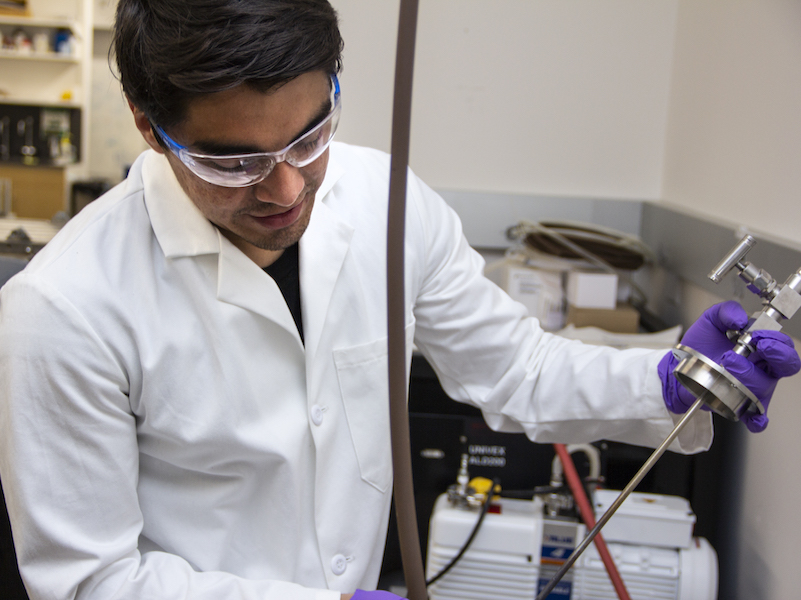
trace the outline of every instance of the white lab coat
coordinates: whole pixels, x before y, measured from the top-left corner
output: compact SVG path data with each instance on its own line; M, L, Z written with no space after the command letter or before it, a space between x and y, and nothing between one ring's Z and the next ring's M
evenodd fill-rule
M381 562L391 494L391 465L387 407L385 265L388 159L383 153L334 143L329 168L300 247L300 272L305 348L276 283L209 224L182 191L163 156L149 150L136 161L127 180L82 211L1 293L0 309L0 466L22 574L32 598L336 600L340 592L375 586ZM675 423L662 402L656 365L662 353L591 348L544 333L534 319L481 275L482 261L463 240L458 219L437 195L411 176L407 211L406 298L407 356L413 339L435 368L447 393L481 408L491 427L526 432L534 440L572 442L603 438L656 445ZM683 451L700 451L712 441L708 414L683 432Z

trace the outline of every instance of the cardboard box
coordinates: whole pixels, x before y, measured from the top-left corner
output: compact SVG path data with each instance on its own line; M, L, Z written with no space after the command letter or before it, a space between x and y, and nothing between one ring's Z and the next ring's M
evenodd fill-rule
M486 266L484 271L487 278L494 282L508 293L511 298L523 304L528 310L529 314L539 319L543 328L550 331L560 329L564 324L563 304L564 296L561 272L531 268L511 258L504 259Z
M566 286L567 302L575 307L582 308L615 309L617 303L618 277L615 273L593 272L572 271L568 273Z
M568 304L566 323L579 327L595 326L611 332L622 333L637 333L639 328L639 313L632 306L625 304L618 304L616 308L612 309L582 308Z

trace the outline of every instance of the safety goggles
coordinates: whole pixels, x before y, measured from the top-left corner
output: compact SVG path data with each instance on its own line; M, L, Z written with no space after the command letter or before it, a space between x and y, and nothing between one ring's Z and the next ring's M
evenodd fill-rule
M186 147L172 140L160 126L154 124L153 128L164 144L194 174L208 183L225 187L245 187L253 185L265 179L272 171L277 164L284 161L295 167L304 167L319 158L330 144L337 129L341 110L339 81L336 76L332 74L332 109L324 119L280 151L227 155L210 155L193 152Z

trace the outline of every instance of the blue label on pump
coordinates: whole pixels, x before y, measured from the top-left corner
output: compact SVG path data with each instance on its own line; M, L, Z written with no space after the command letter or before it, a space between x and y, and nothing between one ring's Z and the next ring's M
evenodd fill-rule
M542 562L548 564L556 564L561 565L570 555L573 549L569 548L553 546L543 546L541 552Z
M566 520L557 520L545 519L543 526L543 536L541 549L540 570L538 582L538 594L542 592L572 553L576 545L580 527L576 521ZM572 593L573 571L571 568L549 594L546 600L570 600Z

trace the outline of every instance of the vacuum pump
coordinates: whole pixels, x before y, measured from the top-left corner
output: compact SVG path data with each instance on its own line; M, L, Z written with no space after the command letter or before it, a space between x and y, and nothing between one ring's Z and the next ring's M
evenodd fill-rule
M496 483L480 479L468 481L464 463L454 486L436 500L430 523L426 571L430 600L531 600L542 590L586 534L586 527L575 514L573 495L560 481L558 462L555 458L551 487L538 490L529 499L507 497ZM634 492L630 495L605 526L603 536L631 598L635 600L713 600L717 599L718 567L716 552L706 539L692 536L695 517L687 500L679 497ZM547 598L554 600L614 600L618 597L595 546L587 549ZM591 492L594 511L599 517L618 496L618 491L598 489Z

